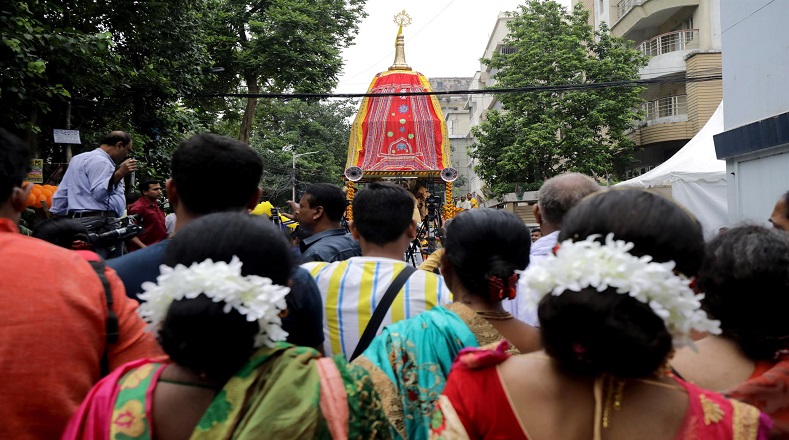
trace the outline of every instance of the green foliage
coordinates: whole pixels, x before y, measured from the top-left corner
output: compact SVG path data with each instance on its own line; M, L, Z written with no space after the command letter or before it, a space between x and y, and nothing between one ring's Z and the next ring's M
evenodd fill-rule
M182 96L199 92L204 74L200 67L208 63L207 53L198 33L203 24L197 11L205 6L203 0L176 0L165 2L141 2L134 0L116 0L112 2L33 0L25 2L10 2L0 8L0 72L0 125L11 128L28 141L35 153L49 164L63 163L66 159L62 148L53 144L52 129L70 127L80 130L83 145L74 147L74 154L96 147L97 138L110 130L124 130L132 134L135 146L135 156L144 160L151 156L157 157L159 146L176 142L184 133L182 119L177 105ZM157 159L148 172L152 175L169 173Z
M472 130L477 140L469 153L479 162L476 171L486 182L491 193L496 196L532 185L562 172L576 171L595 176L607 176L618 172L631 161L635 145L623 134L642 115L637 111L642 87L607 87L570 91L552 91L497 95L502 105L502 111L488 111L485 121ZM483 59L484 63L497 71L495 88L581 84L637 80L639 68L646 65L646 58L626 41L611 36L604 23L597 32L588 23L588 13L579 5L569 13L555 1L528 0L507 24L510 32L502 44L515 49L512 54L495 53L491 59Z
M271 199L275 206L281 206L291 198L293 169L292 168L292 153L305 154L296 158L296 186L297 194L310 184L323 182L341 185L346 158L351 127L349 118L355 113L356 105L350 101L311 102L298 100L283 102L271 100L262 101L258 109L255 134L249 144L262 155L265 165L263 183L264 192Z
M27 141L38 157L44 158L48 175L67 160L63 146L53 144L52 129L68 127L79 130L83 145L72 146L74 155L97 147L100 136L114 129L130 132L134 143L132 155L141 162L136 178L168 177L170 156L180 140L196 132L207 131L246 139L261 151L268 164L283 163L290 170L290 154L282 153L285 138L300 151L320 149L323 153L299 158L299 169L307 173L296 177L300 181L338 181L347 145L347 110L344 104L264 102L258 115L243 99L207 97L211 93L262 92L326 92L335 86L341 67L340 49L353 43L359 19L364 16L364 0L269 0L257 2L245 0L176 0L160 1L114 0L110 2L38 0L14 1L0 3L0 126L7 127ZM240 127L246 120L246 138ZM299 121L298 111L308 115Z
M205 31L211 58L224 69L207 88L219 92L245 90L250 93L289 92L319 93L331 90L336 84L342 65L341 48L351 45L358 30L357 22L365 15L363 7L365 0L271 0L263 2L252 2L248 0L207 0L211 3L210 13L213 18ZM239 138L245 141L252 139L252 127L257 99L251 98L244 101L245 107L239 110L238 102L225 101L226 108L216 109L223 112L227 110L235 112L240 123Z

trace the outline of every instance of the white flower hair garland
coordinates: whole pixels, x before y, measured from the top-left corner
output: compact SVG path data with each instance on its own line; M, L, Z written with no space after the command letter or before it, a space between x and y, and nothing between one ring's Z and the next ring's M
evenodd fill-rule
M534 311L544 296L551 294L558 296L567 291L578 292L586 288L595 288L599 293L611 287L619 294L627 294L641 302L649 305L653 312L662 319L673 338L674 347L692 346L691 330L720 334L720 321L709 319L699 304L704 295L695 294L689 286L689 279L674 273L675 262L659 263L653 262L651 256L635 257L628 252L635 246L625 241L615 240L613 234L608 233L604 244L597 240L601 235L593 235L575 243L570 240L561 243L556 254L533 262L521 273L519 287L529 308Z
M286 308L285 297L291 288L273 284L271 279L253 275L241 276L242 262L234 255L230 262L213 262L210 258L187 267L180 264L173 268L164 265L160 266L161 273L157 278L157 283L147 282L142 284L143 292L138 296L143 302L138 309L138 314L149 324L148 329L158 333L160 326L167 314L170 305L175 301L185 299L193 299L203 294L215 302L225 302L224 312L228 314L233 308L246 317L247 321L257 321L261 330L255 338L255 347L272 346L274 342L285 340L287 333L282 328L279 313Z

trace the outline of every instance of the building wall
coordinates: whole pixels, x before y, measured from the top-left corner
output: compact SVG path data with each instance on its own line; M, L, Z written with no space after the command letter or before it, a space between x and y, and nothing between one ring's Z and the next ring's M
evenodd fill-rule
M640 0L621 18L618 7L619 0L597 0L592 2L596 25L606 21L614 35L630 39L636 48L643 42L665 41L677 30L697 29L693 39L681 49L659 54L651 57L647 66L641 69L640 76L644 79L678 79L721 74L721 13L720 0ZM685 95L686 104L684 112L642 121L630 136L642 150L635 155L639 163L630 171L636 173L646 166L658 165L666 154L676 150L676 144L690 140L707 122L721 101L723 91L721 80L702 82L673 82L649 85L642 95L642 99L650 103L670 97ZM586 0L573 0L587 7Z
M470 130L471 113L467 104L469 95L465 93L447 95L438 95L438 99L446 122L450 146L450 160L451 166L458 170L458 175L465 177L466 185L454 186L454 193L459 194L465 194L469 192L468 182L469 178L469 168L468 147L469 143L468 134ZM473 78L469 77L439 77L428 79L434 91L463 91L468 90Z
M789 0L721 0L721 18L723 53L724 132L721 137L748 124L776 120L776 116L789 112L789 83L786 79L789 65ZM789 190L789 144L777 142L765 145L748 153L727 158L727 180L729 215L732 224L744 221L756 221L764 225L780 195ZM752 139L747 136L738 137L747 149ZM789 126L783 125L783 131L789 130ZM716 150L720 140L716 137Z
M485 120L485 115L487 111L494 109L501 110L501 105L495 95L470 95L467 104L470 115L469 126L473 127L478 125ZM508 32L507 23L511 18L504 14L500 14L495 24L482 58L489 58L502 47L502 42ZM468 89L478 90L494 85L496 70L488 67L480 62L480 70L476 72ZM475 192L479 194L484 194L485 182L480 179L474 171L475 161L469 157L466 167L468 171L468 192ZM467 145L473 145L474 139L469 129L467 136Z
M716 81L690 82L685 85L688 97L688 120L694 135L700 130L713 114L722 100L723 88L721 79ZM686 78L701 77L720 74L721 68L721 53L717 52L709 53L695 52L686 59L687 65Z
M723 35L726 51L723 55L724 86L723 91L726 98L724 120L724 126L726 130L740 126L786 112L789 104L789 84L786 75L789 70L789 0L721 0Z

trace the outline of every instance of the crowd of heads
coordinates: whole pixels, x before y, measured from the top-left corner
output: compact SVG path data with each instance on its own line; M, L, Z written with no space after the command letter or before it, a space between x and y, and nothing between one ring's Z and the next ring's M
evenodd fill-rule
M710 317L721 321L722 336L733 341L748 358L768 361L789 350L789 323L783 315L789 306L789 235L779 230L789 230L789 192L781 196L770 219L776 230L750 225L727 229L705 244L701 223L681 206L653 193L631 189L603 191L592 178L575 172L548 179L539 191L537 209L541 223L559 230L558 243L583 241L591 237L602 242L609 235L632 244L629 254L660 263L673 262L676 275L697 279L697 288L704 292L703 309ZM182 212L200 216L179 231L167 250L165 265L172 267L211 260L229 262L235 257L243 261L243 274L269 278L275 285L288 285L293 267L288 240L278 227L240 212L257 204L263 165L262 158L243 142L212 134L201 134L182 141L172 157L172 176L166 187L171 201ZM606 374L621 378L646 378L664 368L675 343L664 321L648 304L610 288L586 288L541 298L538 308L542 345L561 370L573 376L594 377ZM447 225L444 240L443 273L451 290L457 284L490 304L514 296L518 273L529 266L531 244L542 236L540 229L530 230L519 217L508 211L482 208L461 212ZM203 294L191 299L172 302L158 333L160 345L172 360L221 384L239 370L253 353L259 324ZM378 246L414 239L417 227L413 219L414 197L400 185L372 181L354 196L352 233L364 242ZM347 209L347 198L337 186L320 183L306 187L296 218L307 231L318 222L339 223ZM22 187L29 164L28 150L19 140L0 128L3 153L0 162L0 200L9 200ZM75 241L87 241L87 230L81 222L48 220L39 225L34 236L71 249ZM100 141L125 156L132 147L131 138L124 132L111 132ZM143 180L138 189L143 196L160 189L160 180ZM304 240L297 234L290 239Z

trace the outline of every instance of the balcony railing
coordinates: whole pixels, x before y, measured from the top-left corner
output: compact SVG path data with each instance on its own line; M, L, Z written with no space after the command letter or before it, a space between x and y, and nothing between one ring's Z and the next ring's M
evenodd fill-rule
M650 0L620 0L618 4L618 14L617 21L623 17L632 9L637 6L639 6L645 3Z
M639 44L638 48L645 56L652 57L671 52L697 48L699 44L699 29L689 29L687 30L674 31L656 36Z
M678 95L672 96L664 97L642 104L642 108L645 110L646 114L645 120L648 121L666 117L687 114L687 95Z

